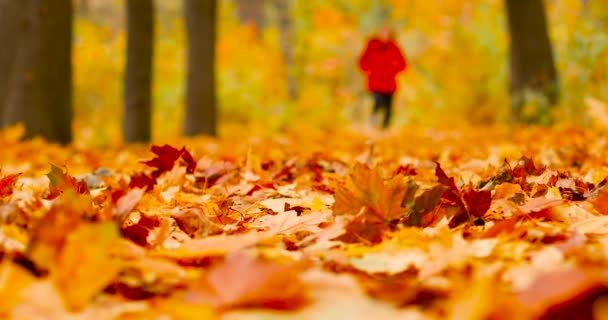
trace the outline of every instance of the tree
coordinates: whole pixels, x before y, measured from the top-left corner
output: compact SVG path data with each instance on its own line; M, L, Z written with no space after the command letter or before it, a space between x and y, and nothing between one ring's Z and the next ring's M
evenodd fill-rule
M217 118L216 106L215 53L216 31L216 20L217 0L184 0L184 12L187 32L188 50L186 105L184 131L185 135L194 135L203 134L215 136Z
M27 28L24 2L20 1L6 0L0 0L0 21L2 21L0 28L0 43L5 44L2 50L0 50L0 126L4 126L3 116L4 110L10 93L16 58L17 50L24 36L24 32Z
M296 78L294 74L294 38L292 21L290 13L290 1L279 0L275 0L274 4L277 11L278 18L279 40L279 44L285 68L287 85L288 97L291 99L295 99L298 94L298 87Z
M19 40L15 43L12 73L10 80L10 88L5 99L3 114L3 122L6 126L20 122L24 123L28 137L40 135L53 142L68 143L72 140L71 128L72 110L72 71L71 58L72 36L72 21L73 9L71 0L40 1L32 0L22 0L23 4L22 10L23 20L19 27Z
M512 114L516 120L521 120L522 106L529 102L531 97L540 98L539 103L545 110L545 114L540 116L548 117L548 107L557 103L558 97L558 79L553 56L551 43L548 33L543 0L506 0L506 5L509 31L511 39L510 58L510 67L511 79L510 83Z
M154 31L154 5L153 0L127 0L127 30L128 36L127 49L127 62L125 75L123 135L125 142L150 142L151 132L151 96Z

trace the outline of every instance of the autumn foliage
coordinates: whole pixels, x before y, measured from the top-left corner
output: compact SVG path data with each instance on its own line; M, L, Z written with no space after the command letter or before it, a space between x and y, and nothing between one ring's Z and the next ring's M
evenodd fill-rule
M197 139L150 147L132 146L121 149L94 150L52 146L39 140L20 142L14 131L2 132L4 147L0 177L0 316L13 319L76 318L148 319L164 315L170 319L263 318L287 316L299 319L315 319L329 313L339 318L502 319L602 318L606 314L608 207L606 140L587 130L566 128L513 130L461 131L409 130L392 132L308 131L306 140L296 132L271 138L234 139Z

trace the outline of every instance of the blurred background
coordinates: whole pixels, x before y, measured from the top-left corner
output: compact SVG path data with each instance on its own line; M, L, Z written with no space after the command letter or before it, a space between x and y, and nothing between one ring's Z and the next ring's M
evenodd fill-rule
M357 64L368 38L381 23L390 22L396 33L396 40L406 55L410 68L398 77L399 89L395 96L394 127L484 125L507 123L509 112L509 37L503 0L472 1L454 0L429 1L420 0L218 0L217 5L216 68L219 135L238 127L253 133L275 132L301 126L332 128L364 123L370 112L372 103ZM126 13L124 0L76 0L74 4L73 67L73 133L76 144L97 145L113 145L122 143L123 82L126 59ZM585 125L593 117L585 101L608 101L608 0L546 0L545 7L559 81L560 99L555 111L557 121ZM181 135L184 117L186 69L186 32L182 12L182 1L156 0L154 21L155 31L153 66L152 115L153 141Z

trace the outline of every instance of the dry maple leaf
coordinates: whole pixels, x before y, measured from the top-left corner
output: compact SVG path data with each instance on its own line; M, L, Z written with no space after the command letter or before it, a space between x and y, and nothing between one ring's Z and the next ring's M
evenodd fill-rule
M440 201L442 195L446 190L446 186L438 185L424 192L408 204L408 215L405 224L411 226L428 226L432 222L435 217L427 218L426 215L434 209L435 209Z
M221 225L212 221L205 213L205 211L201 208L190 208L175 208L171 215L176 222L179 229L192 238L199 237L204 237L215 234L221 233L223 230Z
M51 165L51 171L47 175L50 182L49 185L49 193L48 198L53 199L57 197L62 193L69 189L73 190L77 194L83 194L89 192L86 182L84 180L78 181L73 177L68 175L67 172L52 164Z
M212 268L202 280L198 287L190 291L186 297L186 301L193 303L209 304L222 309L228 309L240 307L261 307L279 309L294 309L304 304L307 300L305 287L299 279L299 275L310 266L305 262L295 262L284 264L275 263L261 260L244 253L238 253L227 256L223 264Z
M267 232L248 232L248 233L229 235L223 234L210 236L200 239L193 239L185 242L179 247L175 249L166 250L159 250L150 254L156 256L165 257L175 259L180 261L184 261L224 255L242 250L253 246L263 239L273 235Z
M448 177L442 169L439 163L436 163L436 168L435 173L439 183L447 188L442 194L442 198L447 206L451 207L452 216L448 225L453 228L473 218L481 218L487 211L490 207L491 203L491 190L475 190L471 184L468 185L462 189L457 188L453 177Z
M361 163L357 163L347 178L345 187L339 189L335 194L335 202L333 208L334 215L357 215L364 207L369 214L365 220L371 223L386 223L403 217L407 210L401 206L408 189L401 176L394 177L386 183L377 169L371 169L367 166Z
M347 233L340 238L344 242L356 242L377 243L381 242L385 234L391 229L391 225L403 218L407 211L402 205L409 190L408 185L404 183L402 175L396 176L385 182L377 169L371 169L362 163L357 163L350 174L346 179L346 185L335 193L335 202L333 206L333 214L338 216L343 215L356 216L346 228Z
M311 212L305 215L299 215L295 210L291 210L274 215L264 215L248 225L252 227L266 230L274 234L281 234L290 235L301 231L312 233L321 232L320 224L329 222L329 216L321 212Z

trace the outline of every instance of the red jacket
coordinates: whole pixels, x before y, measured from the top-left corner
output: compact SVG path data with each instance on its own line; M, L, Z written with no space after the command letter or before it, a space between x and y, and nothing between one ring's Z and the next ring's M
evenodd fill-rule
M393 41L383 42L378 39L370 39L364 52L359 61L359 65L362 71L367 74L367 87L372 92L378 93L393 94L396 90L396 75L400 72L405 70L407 66L406 61L398 46Z

